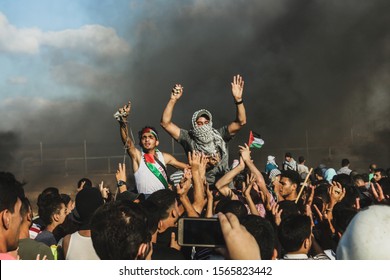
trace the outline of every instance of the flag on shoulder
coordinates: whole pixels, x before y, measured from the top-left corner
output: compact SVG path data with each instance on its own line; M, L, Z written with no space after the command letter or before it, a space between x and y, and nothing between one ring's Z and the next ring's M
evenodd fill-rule
M249 140L248 144L250 148L260 148L264 145L264 141L259 134L256 133L252 131L250 131Z

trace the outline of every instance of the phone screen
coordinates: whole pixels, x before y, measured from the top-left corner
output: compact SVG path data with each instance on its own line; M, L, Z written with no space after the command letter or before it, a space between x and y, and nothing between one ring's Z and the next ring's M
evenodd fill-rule
M184 246L213 247L224 247L225 243L220 224L218 218L181 218L178 222L178 230L179 234L178 241L179 245Z

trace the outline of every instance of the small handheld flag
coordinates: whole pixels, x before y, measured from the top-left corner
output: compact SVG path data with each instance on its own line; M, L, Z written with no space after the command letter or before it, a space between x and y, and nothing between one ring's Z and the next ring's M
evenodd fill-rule
M250 148L260 148L264 145L264 141L259 134L256 133L252 131L250 131L249 139L248 144Z

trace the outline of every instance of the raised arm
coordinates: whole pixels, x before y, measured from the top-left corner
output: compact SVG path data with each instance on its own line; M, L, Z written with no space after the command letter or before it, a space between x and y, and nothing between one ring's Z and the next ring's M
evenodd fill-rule
M176 103L179 100L183 93L183 88L180 84L176 84L171 93L170 99L167 104L163 112L160 124L175 140L179 140L178 139L180 135L180 129L177 125L172 122L173 110Z
M141 152L136 148L134 143L132 139L129 136L127 119L129 114L131 110L131 102L129 101L125 106L119 109L119 113L121 114L121 117L117 119L119 123L120 128L120 132L122 143L125 145L127 153L128 153L132 160L133 171L135 172L138 170L140 161L141 159Z
M242 95L243 95L244 82L242 76L238 75L237 75L233 77L233 80L231 84L232 86L232 93L236 107L236 117L234 121L228 125L228 130L231 135L235 135L246 123L246 113L245 108L243 103L243 99Z
M201 213L203 208L205 204L205 196L204 198L205 191L203 183L201 179L200 168L202 155L199 153L195 151L188 153L189 162L191 166L192 175L194 192L194 199L193 206L195 210L199 213Z
M264 194L264 195L268 195L269 191L266 186L265 181L261 173L257 168L253 162L252 162L250 154L251 152L249 147L245 142L245 146L239 146L240 150L241 157L243 158L245 164L248 168L250 172L256 176L256 183L260 189Z
M236 167L231 170L227 172L216 182L215 186L218 190L223 196L230 197L232 198L236 196L232 191L229 186L229 184L233 181L234 177L241 173L244 170L245 166L243 159L240 156L240 163Z

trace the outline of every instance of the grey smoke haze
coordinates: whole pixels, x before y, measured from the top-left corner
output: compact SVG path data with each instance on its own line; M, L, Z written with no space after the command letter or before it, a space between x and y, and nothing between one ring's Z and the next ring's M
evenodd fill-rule
M215 127L219 127L233 120L235 113L235 106L231 96L230 83L234 74L242 74L245 81L244 100L248 117L248 123L235 139L231 149L247 140L250 129L261 134L266 143L265 148L305 147L305 131L309 131L310 143L316 146L349 144L352 130L361 134L358 145L353 151L357 154L389 166L389 150L385 143L389 143L389 106L390 0L323 1L307 0L303 1L271 0L254 1L218 0L214 1L148 1L142 4L143 14L129 25L125 36L131 43L131 51L127 59L111 69L105 68L105 59L93 62L103 70L90 77L84 77L85 69L76 65L68 65L71 71L64 74L64 69L54 67L53 78L58 82L77 85L81 84L89 88L87 96L77 100L61 101L27 116L21 126L23 143L43 141L61 146L86 140L95 143L102 143L94 153L103 155L122 154L117 125L111 114L130 99L133 105L131 124L134 134L146 124L157 127L163 140L162 151L170 148L169 136L158 126L161 114L169 98L170 91L175 82L184 85L184 95L175 107L173 121L182 127L189 128L193 112L201 108L209 109L213 115ZM55 66L59 61L66 61L67 57L52 53L52 62ZM316 165L321 158L315 158L312 163ZM372 145L377 148L370 152ZM15 116L15 124L19 123Z

